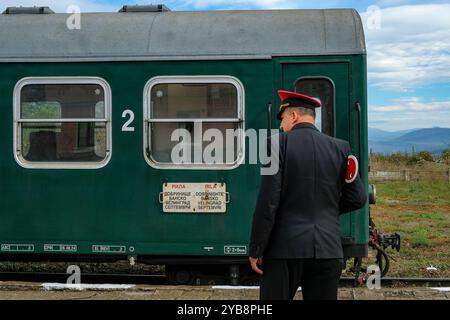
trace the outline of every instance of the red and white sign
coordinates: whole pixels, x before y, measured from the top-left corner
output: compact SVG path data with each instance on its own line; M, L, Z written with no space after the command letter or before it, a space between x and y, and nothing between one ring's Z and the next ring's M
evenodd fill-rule
M358 166L358 161L356 157L352 155L348 156L348 162L346 175L345 182L348 183L352 183L356 178L358 174L359 164Z

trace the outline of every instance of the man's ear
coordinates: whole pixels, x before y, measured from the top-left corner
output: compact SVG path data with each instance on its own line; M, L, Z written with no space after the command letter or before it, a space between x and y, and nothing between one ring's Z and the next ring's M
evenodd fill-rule
M300 116L299 115L297 111L296 110L292 110L293 119L293 123L294 122L298 121Z

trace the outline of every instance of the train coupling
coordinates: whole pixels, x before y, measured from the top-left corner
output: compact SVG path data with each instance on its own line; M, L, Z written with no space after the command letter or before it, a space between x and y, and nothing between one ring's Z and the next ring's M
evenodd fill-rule
M385 249L389 247L390 247L398 252L400 251L401 245L401 239L400 234L396 233L392 233L394 234L379 234L379 244Z

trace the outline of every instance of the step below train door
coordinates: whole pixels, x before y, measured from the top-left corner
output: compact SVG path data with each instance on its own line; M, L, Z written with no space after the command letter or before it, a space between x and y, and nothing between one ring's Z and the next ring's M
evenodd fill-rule
M311 96L320 100L322 104L322 108L316 109L316 127L322 132L330 136L349 141L353 152L358 152L358 145L357 141L352 141L350 117L351 107L350 100L349 69L350 63L347 61L337 62L317 61L304 63L293 61L282 61L279 70L281 72L282 86L277 86L277 89L281 89L293 91ZM341 232L343 244L353 244L355 232L352 222L352 214L346 214L341 216Z

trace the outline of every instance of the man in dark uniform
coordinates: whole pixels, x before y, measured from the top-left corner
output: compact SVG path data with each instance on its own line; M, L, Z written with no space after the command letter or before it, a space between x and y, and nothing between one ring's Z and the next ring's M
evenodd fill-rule
M348 142L330 137L322 133L314 126L315 116L315 108L320 107L320 102L306 95L280 90L278 93L282 101L278 115L283 131L279 136L279 171L275 174L262 176L260 190L255 209L251 236L249 260L253 269L261 275L260 299L292 299L300 285L305 300L337 299L338 284L343 267L343 252L341 243L339 215L363 207L366 202L366 194L364 186L357 172L357 160L352 154Z

